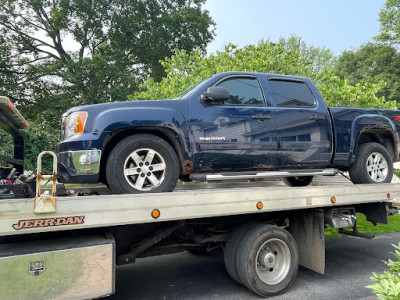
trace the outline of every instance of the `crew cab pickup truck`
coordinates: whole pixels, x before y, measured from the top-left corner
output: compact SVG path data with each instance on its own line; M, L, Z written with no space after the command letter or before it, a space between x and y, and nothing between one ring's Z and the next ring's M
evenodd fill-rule
M83 106L71 108L62 116L61 141L57 147L59 181L85 183L103 182L109 186L114 193L130 193L163 192L173 190L178 180L222 180L226 178L279 176L290 186L307 186L315 175L333 175L339 171L348 171L353 183L386 183L391 181L393 174L393 162L399 160L399 138L400 112L388 110L343 108L328 108L317 89L310 79L301 77L247 72L228 72L213 75L183 93L173 100L152 101L118 102Z

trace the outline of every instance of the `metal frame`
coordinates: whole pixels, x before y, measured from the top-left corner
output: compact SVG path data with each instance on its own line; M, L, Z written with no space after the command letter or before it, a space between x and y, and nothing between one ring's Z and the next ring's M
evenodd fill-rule
M24 132L20 129L25 129L28 127L28 123L16 108L10 101L7 97L0 96L0 129L4 130L13 137L14 148L13 157L9 156L0 155L0 161L12 164L16 168L19 174L23 174L24 154Z

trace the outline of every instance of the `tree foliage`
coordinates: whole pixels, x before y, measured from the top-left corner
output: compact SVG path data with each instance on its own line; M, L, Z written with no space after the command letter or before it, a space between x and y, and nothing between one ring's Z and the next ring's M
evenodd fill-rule
M72 106L122 100L137 89L138 83L149 76L160 81L165 72L158 61L173 54L173 50L177 48L188 51L203 50L213 37L213 22L208 12L202 9L205 0L95 0L0 0L0 34L2 41L0 51L0 80L7 79L0 87L1 92L20 104L20 111L31 121L53 125L57 124L62 112ZM16 82L18 89L14 88L9 82Z
M185 89L199 81L213 74L228 71L241 71L262 72L299 75L311 77L317 77L320 72L325 69L330 68L333 57L331 51L324 48L309 47L299 38L294 36L287 39L281 39L277 42L268 41L262 41L255 45L250 45L240 48L232 44L227 45L224 51L219 51L215 54L207 56L204 52L198 51L190 53L184 50L176 50L175 55L161 62L167 75L161 82L150 79L141 86L141 92L137 93L130 97L131 100L138 99L157 99L170 98L181 93Z
M382 81L386 84L377 92L377 96L383 97L388 100L393 100L400 101L400 56L396 49L391 46L373 43L369 43L362 46L358 49L354 51L344 51L338 59L336 66L336 73L340 78L345 79L352 85L360 84L377 83Z
M311 78L317 85L329 106L337 106L396 108L395 102L386 102L384 98L376 95L385 86L384 82L351 85L347 80L341 79L334 74L335 57L328 49L308 46L299 37L291 37L287 39L281 39L277 42L267 41L262 41L256 45L251 45L240 48L234 45L228 45L225 50L209 56L198 51L190 53L183 51L176 51L174 56L166 59L162 62L167 76L160 82L150 79L141 86L141 91L130 96L130 100L147 99L159 99L172 98L190 86L216 72L233 71L243 71L262 72L282 74L304 76Z
M391 101L395 100L400 102L400 55L398 51L400 43L400 0L386 0L379 14L380 28L380 32L375 38L375 42L368 43L353 51L344 51L338 59L336 66L336 74L342 79L346 79L351 85L359 85L377 84L382 87L376 91L376 95Z
M380 34L375 37L376 40L389 43L395 45L400 45L400 0L386 0L384 5L379 14L380 28Z

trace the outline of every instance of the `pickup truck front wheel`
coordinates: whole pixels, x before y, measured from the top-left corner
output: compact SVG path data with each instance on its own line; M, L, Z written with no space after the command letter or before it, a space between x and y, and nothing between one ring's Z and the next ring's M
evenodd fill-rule
M179 175L179 168L177 155L174 150L166 141L159 137L146 134L140 134L128 137L119 142L111 152L106 165L106 175L108 184L112 192L120 194L125 193L167 192L172 191L176 185Z
M381 183L390 183L392 179L393 175L393 161L388 151L381 144L375 143L367 143L359 146L357 152L354 164L352 164L349 170L349 174L351 179L354 184Z

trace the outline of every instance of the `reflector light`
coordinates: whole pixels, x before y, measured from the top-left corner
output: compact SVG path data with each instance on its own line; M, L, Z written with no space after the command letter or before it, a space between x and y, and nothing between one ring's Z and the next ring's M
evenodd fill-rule
M159 218L160 216L160 211L158 209L154 209L151 214L151 216L155 219Z
M391 197L390 193L387 193L387 198L390 199Z
M336 203L336 198L335 197L331 197L331 201L332 203Z
M400 121L400 116L395 116L394 119L394 121Z
M8 104L11 109L15 108L14 107L14 106L12 102L8 102L10 103Z
M263 208L263 203L262 202L258 202L256 205L257 209L259 209L259 210Z

